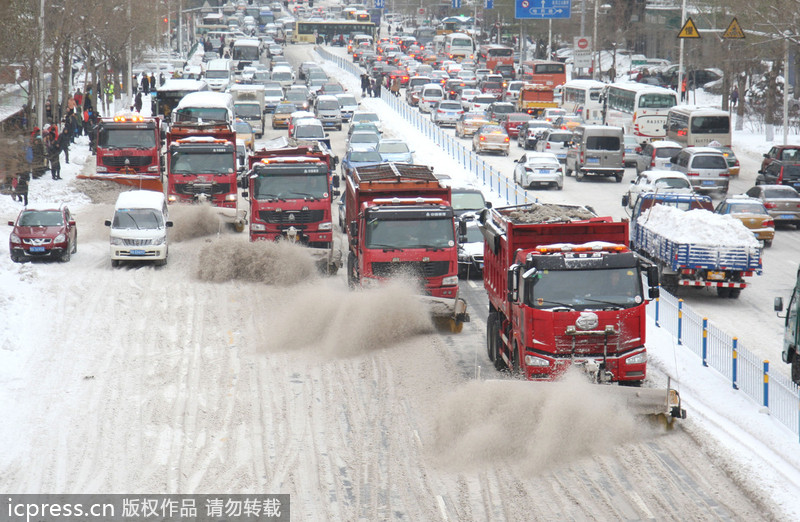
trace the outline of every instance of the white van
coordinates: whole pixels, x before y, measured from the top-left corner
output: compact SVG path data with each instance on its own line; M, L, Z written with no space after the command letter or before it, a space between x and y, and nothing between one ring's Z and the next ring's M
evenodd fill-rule
M439 102L445 99L445 94L441 85L437 83L431 83L423 86L420 95L418 104L420 112L430 113L435 105Z
M295 79L294 73L290 67L284 66L275 66L271 73L270 79L273 81L279 82L282 88L287 89L292 85Z
M234 61L224 58L212 59L207 63L206 70L205 79L209 87L214 91L224 91L233 83L234 67Z
M116 267L123 261L154 261L157 266L166 265L168 255L167 228L174 224L168 220L168 212L166 199L163 193L145 190L134 190L119 194L115 207L114 220L106 220L105 225L111 228L110 235L110 247L112 266Z
M338 130L342 130L342 121L341 106L337 97L333 95L320 95L315 98L314 105L314 111L316 118L320 120L324 127L333 127Z

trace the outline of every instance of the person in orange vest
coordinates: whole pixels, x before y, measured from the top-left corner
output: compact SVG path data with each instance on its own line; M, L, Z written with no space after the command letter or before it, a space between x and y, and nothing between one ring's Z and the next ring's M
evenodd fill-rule
M684 76L682 80L681 89L681 101L685 101L686 97L687 82L687 78Z

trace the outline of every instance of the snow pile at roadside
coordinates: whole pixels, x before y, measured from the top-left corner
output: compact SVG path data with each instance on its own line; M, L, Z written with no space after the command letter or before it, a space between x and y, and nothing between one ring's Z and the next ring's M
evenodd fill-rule
M688 243L711 246L740 246L758 248L759 244L750 230L746 228L742 222L729 216L717 214L703 209L684 211L665 205L656 205L640 216L636 222L642 226L675 242L682 243Z

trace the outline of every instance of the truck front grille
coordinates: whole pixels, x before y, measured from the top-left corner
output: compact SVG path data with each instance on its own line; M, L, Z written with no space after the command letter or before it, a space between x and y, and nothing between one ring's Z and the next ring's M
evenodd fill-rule
M407 262L372 262L372 273L379 277L391 277L401 275L426 278L439 277L447 275L450 267L450 261L431 261L427 262L413 261Z
M324 220L324 210L303 210L269 211L259 211L259 218L266 223L275 224L284 224L288 225L295 224L304 224L320 222Z
M141 167L150 166L153 162L153 158L150 156L103 156L103 165L110 167L125 167L125 160L129 160L129 167Z

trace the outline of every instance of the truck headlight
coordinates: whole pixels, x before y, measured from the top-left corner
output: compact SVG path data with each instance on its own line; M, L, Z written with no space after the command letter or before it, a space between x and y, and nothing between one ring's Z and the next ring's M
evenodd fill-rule
M113 246L123 246L124 242L122 238L118 237L111 236L110 239L110 244Z
M332 228L332 223L330 222L324 222L319 224L319 230L331 230Z
M625 360L626 364L643 364L647 362L647 352L643 352L636 355L630 357Z
M251 231L259 232L263 232L267 230L266 229L265 225L257 223L251 223L250 226Z
M104 172L102 173L108 172L108 171L107 167L99 165L97 165L96 170L97 174L98 173Z
M548 361L542 358L532 355L525 355L525 362L526 366L545 367L551 365Z
M232 193L225 196L225 201L236 201L238 196L237 195Z
M160 169L158 165L154 165L147 168L147 172L159 172Z
M442 283L443 286L453 286L458 285L458 277L456 276L449 276L451 277L447 277L443 278Z

